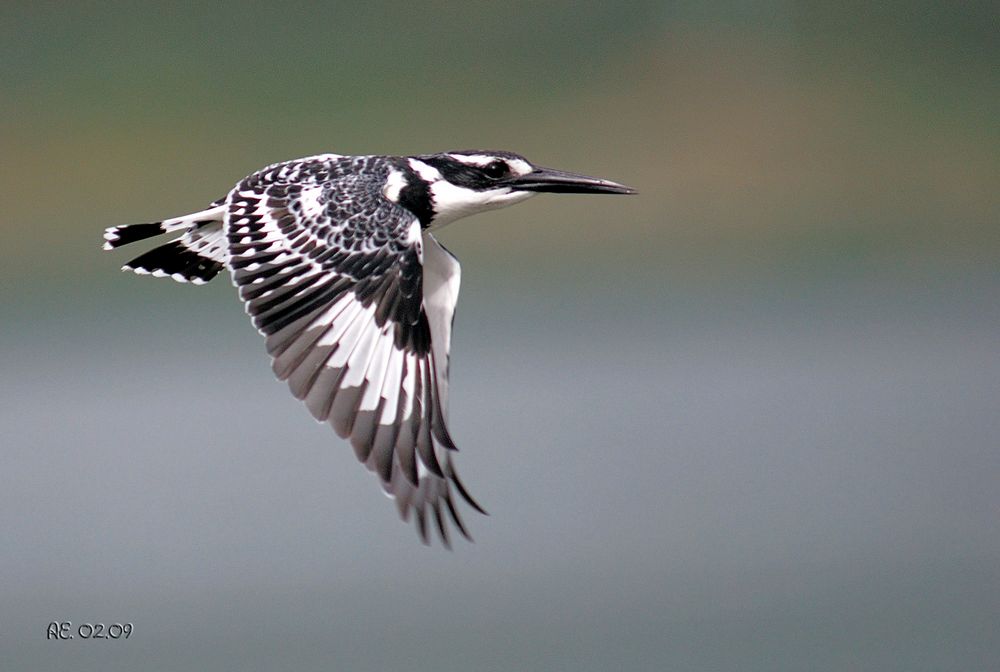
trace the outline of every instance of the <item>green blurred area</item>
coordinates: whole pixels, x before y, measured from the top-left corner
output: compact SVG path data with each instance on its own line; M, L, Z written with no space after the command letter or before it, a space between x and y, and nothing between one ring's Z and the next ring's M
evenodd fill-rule
M190 212L223 194L237 179L267 163L321 152L406 154L470 147L515 149L540 163L620 180L641 190L637 199L543 198L521 208L461 223L443 237L485 273L504 273L515 253L528 261L627 263L638 277L742 278L792 274L803 277L900 268L908 272L994 268L1000 257L997 9L994 3L639 2L476 3L460 10L454 3L303 3L257 4L5 3L0 12L0 185L7 244L0 251L5 270L62 280L105 273L118 262L96 253L103 227Z

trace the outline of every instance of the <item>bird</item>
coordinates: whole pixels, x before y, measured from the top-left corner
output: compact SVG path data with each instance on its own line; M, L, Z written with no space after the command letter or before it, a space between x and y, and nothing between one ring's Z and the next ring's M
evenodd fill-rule
M227 269L254 327L264 336L273 371L305 405L316 420L326 423L351 444L358 460L377 476L384 492L393 499L404 522L413 514L420 539L429 545L434 527L444 546L450 548L452 525L467 540L472 538L457 506L459 497L476 512L487 513L461 482L452 459L457 447L448 429L449 353L460 280L460 262L435 238L434 231L463 217L519 203L539 193L634 194L636 190L616 182L538 166L516 153L491 150L462 150L410 156L321 154L270 165L250 174L204 210L158 221L106 228L103 248L109 250L164 234L180 235L128 261L121 270L202 285Z

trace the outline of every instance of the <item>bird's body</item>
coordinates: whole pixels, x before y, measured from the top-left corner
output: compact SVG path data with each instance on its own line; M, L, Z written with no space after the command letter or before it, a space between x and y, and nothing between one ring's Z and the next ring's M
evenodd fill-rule
M460 481L451 459L455 446L447 427L449 349L460 276L459 264L430 231L467 215L519 202L539 191L633 193L629 188L608 181L534 167L522 157L506 152L474 150L408 157L322 155L271 165L244 178L225 196L203 211L154 223L109 228L105 234L106 250L167 232L181 232L181 237L135 258L124 269L200 284L228 269L255 327L264 335L274 371L319 421L328 422L342 438L349 438L359 460L378 475L385 492L395 499L404 520L413 509L421 537L427 542L430 522L448 544L448 519L468 538L453 493L481 512Z

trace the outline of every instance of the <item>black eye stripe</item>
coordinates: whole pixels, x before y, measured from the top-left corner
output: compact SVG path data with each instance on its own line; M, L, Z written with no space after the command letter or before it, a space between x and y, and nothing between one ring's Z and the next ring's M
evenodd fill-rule
M452 185L476 191L483 191L509 188L509 180L532 169L530 165L524 157L510 152L477 150L456 151L429 155L420 155L411 158L435 168L443 179Z

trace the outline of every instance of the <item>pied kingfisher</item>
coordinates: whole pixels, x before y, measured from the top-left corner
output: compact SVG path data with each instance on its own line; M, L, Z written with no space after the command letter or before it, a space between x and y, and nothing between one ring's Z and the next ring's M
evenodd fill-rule
M449 545L447 515L466 539L470 537L455 505L451 487L475 510L485 513L460 482L450 455L456 448L447 428L449 348L460 277L459 261L438 242L431 231L465 216L518 203L538 192L632 194L635 190L614 182L535 166L517 154L501 151L469 150L406 157L319 155L271 165L246 177L205 210L156 222L107 228L104 249L110 249L161 234L178 231L182 235L131 260L122 269L201 285L227 267L256 329L264 336L274 372L319 421L329 423L340 436L349 439L359 460L378 476L385 493L394 498L404 521L413 509L421 539L427 544L430 514L444 544Z

